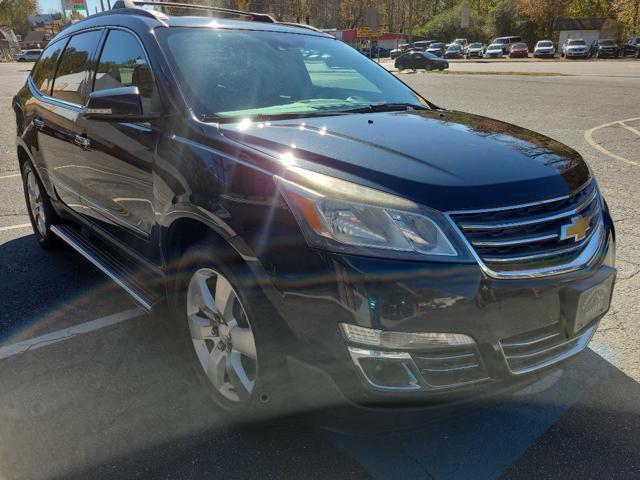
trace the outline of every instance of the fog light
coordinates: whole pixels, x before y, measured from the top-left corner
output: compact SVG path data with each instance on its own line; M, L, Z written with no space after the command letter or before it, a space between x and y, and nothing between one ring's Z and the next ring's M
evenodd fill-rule
M350 343L390 349L429 349L445 347L452 347L468 345L475 345L475 341L469 336L463 334L451 333L416 333L385 331L367 328L351 324L341 323L340 328L345 339Z
M408 353L404 352L383 352L349 347L348 349L353 361L366 381L374 388L380 390L420 390L422 387L419 374L417 374L413 361Z

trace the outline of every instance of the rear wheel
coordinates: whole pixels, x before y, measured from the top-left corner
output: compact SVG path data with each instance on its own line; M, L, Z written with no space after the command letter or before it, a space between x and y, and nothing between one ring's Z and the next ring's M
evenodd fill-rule
M46 248L50 248L58 244L58 240L51 230L51 225L57 222L57 216L51 204L50 200L42 183L39 178L31 161L27 159L22 168L22 173L23 187L27 209L31 224L36 238L41 247Z

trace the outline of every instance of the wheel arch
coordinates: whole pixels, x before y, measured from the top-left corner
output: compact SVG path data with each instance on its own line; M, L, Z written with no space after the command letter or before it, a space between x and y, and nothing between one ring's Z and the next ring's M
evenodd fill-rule
M196 243L203 241L211 242L220 253L219 259L229 263L241 263L251 271L266 296L273 301L277 298L274 287L265 269L246 243L234 233L228 231L210 219L198 213L182 209L180 213L175 213L165 218L161 239L161 246L167 279L167 297L169 302L173 302L174 280L179 272L179 265L182 255L188 248Z

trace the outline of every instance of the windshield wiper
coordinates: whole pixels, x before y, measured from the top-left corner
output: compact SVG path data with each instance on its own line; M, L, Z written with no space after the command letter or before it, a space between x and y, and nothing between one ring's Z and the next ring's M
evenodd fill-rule
M425 106L408 103L377 103L373 104L369 104L368 106L351 109L347 110L343 110L343 112L348 113L362 113L385 112L401 111L416 110L429 110L429 108Z

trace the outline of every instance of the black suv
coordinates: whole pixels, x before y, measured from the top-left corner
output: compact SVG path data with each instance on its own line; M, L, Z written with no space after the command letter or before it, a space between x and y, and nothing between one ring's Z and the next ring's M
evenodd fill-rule
M632 56L636 58L640 58L640 37L631 37L621 46L621 56L623 57L628 56Z
M62 240L109 276L147 311L164 304L172 313L206 390L221 406L232 412L255 411L289 397L291 384L311 401L322 398L372 412L400 406L477 398L523 385L584 349L608 309L615 278L613 224L595 179L579 153L543 135L492 119L436 107L377 64L345 44L310 27L275 22L270 16L210 8L220 15L249 16L250 21L194 16L166 16L129 0L68 27L51 41L13 102L17 125L17 150L29 212L37 239L44 248Z

